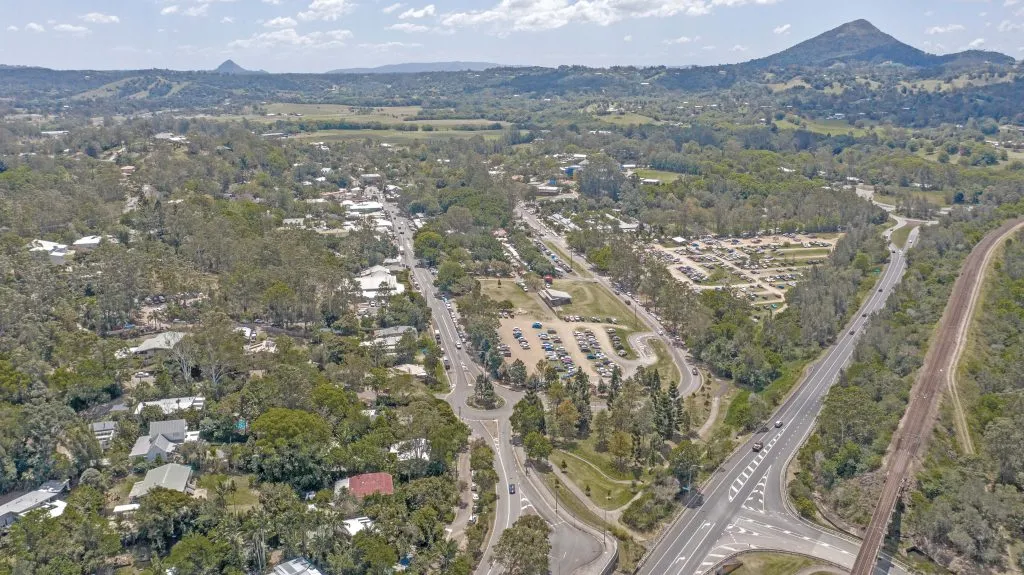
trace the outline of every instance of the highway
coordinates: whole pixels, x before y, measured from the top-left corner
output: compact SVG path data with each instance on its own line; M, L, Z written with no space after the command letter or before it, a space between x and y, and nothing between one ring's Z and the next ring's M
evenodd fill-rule
M703 376L699 369L696 375L692 374L693 368L686 360L683 353L671 340L668 336L664 335L665 331L661 323L636 300L626 296L621 296L629 303L637 317L651 330L651 334L642 339L659 339L672 357L674 363L680 373L680 398L695 394L701 387L703 383ZM544 240L551 242L566 253L572 252L564 238L555 233L534 214L521 206L517 207L517 215L522 219ZM594 274L594 280L612 293L616 292L609 279L598 274ZM586 267L591 266L583 256L576 258Z
M685 510L663 534L637 571L643 574L705 574L722 560L741 552L757 549L774 549L798 552L823 559L849 569L856 558L860 542L854 538L824 529L799 517L789 504L785 474L789 463L811 432L827 391L850 361L858 338L870 315L882 308L906 269L905 253L890 245L893 251L890 263L873 291L840 334L835 343L811 368L803 381L771 418L782 422L781 427L770 426L768 431L751 437L732 454L702 489L702 501L694 508ZM875 572L905 574L907 570L884 559ZM915 227L908 239L908 249L916 242L918 231ZM765 445L759 453L752 450L755 440ZM885 232L888 238L894 228Z
M534 474L527 474L524 466L525 454L511 443L512 431L509 421L513 406L523 394L496 384L495 391L504 401L504 406L494 410L478 410L467 405L466 400L472 395L474 378L483 372L463 344L460 350L456 343L461 343L456 324L433 284L434 278L427 269L416 266L412 242L413 233L408 219L402 216L394 204L384 204L394 223L399 244L403 248L402 261L409 268L432 312L434 324L441 334L441 346L452 363L448 374L452 389L444 398L469 427L474 436L488 439L495 451L496 470L498 474L498 497L494 527L476 574L481 575L494 575L502 571L499 565L490 565L492 548L504 530L511 526L524 512L535 511L552 526L551 572L560 575L587 573L596 566L605 564L614 550L614 543L602 544L602 535L585 526L578 525L560 508L556 514L554 498ZM508 484L516 484L516 494L508 494Z

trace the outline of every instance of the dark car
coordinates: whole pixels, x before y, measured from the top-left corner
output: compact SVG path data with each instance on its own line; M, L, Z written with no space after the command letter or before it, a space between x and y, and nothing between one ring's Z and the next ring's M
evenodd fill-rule
M753 444L752 449L754 452L758 452L762 450L764 446L763 442L758 441Z
M516 492L516 487L514 483L510 483L508 487L509 493L510 494L515 494Z

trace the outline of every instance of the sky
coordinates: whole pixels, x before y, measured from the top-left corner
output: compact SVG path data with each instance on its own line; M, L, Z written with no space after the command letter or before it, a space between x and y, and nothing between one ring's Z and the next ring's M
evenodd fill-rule
M848 21L864 18L901 41L939 55L971 48L993 49L1024 60L1024 0L251 0L0 0L6 23L0 24L0 63L67 69L212 69L228 58L247 68L279 72L313 72L396 63L462 60L517 65L704 65L740 62L774 53Z

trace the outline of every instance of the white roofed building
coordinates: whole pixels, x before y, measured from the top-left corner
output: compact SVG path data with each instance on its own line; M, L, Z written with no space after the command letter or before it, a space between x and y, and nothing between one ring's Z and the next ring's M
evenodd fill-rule
M378 265L367 269L360 273L356 280L364 298L369 299L373 299L377 297L381 289L382 284L386 285L392 295L404 293L405 287L389 269L383 266Z

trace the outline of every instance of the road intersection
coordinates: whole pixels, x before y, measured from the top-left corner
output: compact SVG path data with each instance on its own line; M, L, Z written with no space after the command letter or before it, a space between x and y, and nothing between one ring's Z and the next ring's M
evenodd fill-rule
M805 380L777 411L773 418L782 422L782 427L752 436L728 458L701 492L700 504L686 510L664 533L637 572L644 574L688 575L706 573L722 560L741 552L760 549L786 550L816 557L845 568L852 566L860 544L856 539L811 523L800 517L791 506L786 491L788 465L811 432L827 391L850 361L858 338L870 315L881 308L906 269L905 253L891 245L891 261L873 291L831 348L810 369ZM882 562L876 573L908 573L903 566ZM918 231L915 227L908 240L908 246L915 244ZM758 452L751 450L755 441L761 441L765 447Z

